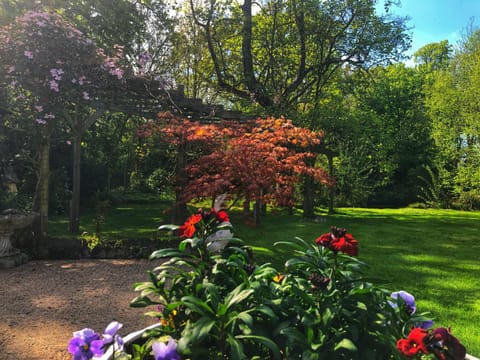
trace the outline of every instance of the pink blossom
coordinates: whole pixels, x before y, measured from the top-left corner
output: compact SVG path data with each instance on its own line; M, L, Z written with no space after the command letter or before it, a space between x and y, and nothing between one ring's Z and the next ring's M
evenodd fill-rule
M31 51L24 51L24 56L30 59L33 59L33 52Z
M43 112L43 106L39 105L36 105L35 108L37 112Z
M61 75L64 73L63 69L59 68L53 68L49 70L52 76L55 80L60 81L62 77Z
M39 118L38 118L37 117L36 122L41 125L44 125L48 122L43 119Z
M46 26L46 22L43 20L38 21L36 22L37 26L41 27L45 27Z
M52 81L49 81L50 89L56 92L60 92L59 91L58 83L54 80L50 80Z
M83 85L85 83L86 77L84 76L82 76L78 79L78 83L81 85Z
M90 100L90 96L89 96L88 92L84 92L86 91L82 92L83 96L83 99L88 100Z
M119 79L122 79L123 75L123 71L119 68L114 68L109 71L110 74L115 76Z
M66 143L67 145L71 145L72 144L70 140L66 140Z

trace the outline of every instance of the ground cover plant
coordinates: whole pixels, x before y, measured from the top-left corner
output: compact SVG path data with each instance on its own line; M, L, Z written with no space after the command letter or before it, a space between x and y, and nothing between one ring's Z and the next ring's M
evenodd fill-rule
M450 326L456 335L467 348L470 353L476 355L480 353L480 335L477 327L480 322L478 297L480 290L477 278L480 268L478 257L480 250L478 228L480 213L447 210L397 209L350 209L340 209L338 214L320 217L316 222L303 220L299 214L289 215L285 212L270 213L264 218L260 227L254 228L243 224L241 212L232 211L230 215L235 226L235 234L253 248L257 262L270 262L278 269L282 269L284 261L292 254L289 249L272 245L278 241L291 240L298 236L303 239L314 239L319 233L327 231L332 224L348 228L361 241L360 258L369 265L364 269L366 278L392 290L403 289L415 295L418 308L429 312L438 326ZM110 219L117 216L115 212L108 212L103 230L107 235L110 230L122 233L122 225L135 229L134 222L140 219L157 227L164 219L157 215L165 210L165 203L146 207L145 211L139 210L143 207L137 204L138 210L144 215L136 219L126 217L121 221ZM135 237L140 235L133 230L130 236ZM146 229L150 225L138 226Z

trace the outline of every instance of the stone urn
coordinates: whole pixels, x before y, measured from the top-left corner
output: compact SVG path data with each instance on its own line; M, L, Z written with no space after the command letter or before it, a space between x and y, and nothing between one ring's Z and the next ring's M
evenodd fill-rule
M9 268L28 262L28 256L12 246L11 237L15 230L26 228L31 225L38 214L25 212L14 209L7 209L0 214L0 268Z

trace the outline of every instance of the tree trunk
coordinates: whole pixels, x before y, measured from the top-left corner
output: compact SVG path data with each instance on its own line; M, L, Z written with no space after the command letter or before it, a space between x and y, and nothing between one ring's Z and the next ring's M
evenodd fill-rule
M313 219L315 215L314 212L315 212L314 205L314 178L311 176L307 175L304 180L304 186L303 197L304 195L303 204L303 217L306 219Z
M80 187L81 175L80 171L81 157L81 134L77 133L78 134L74 134L73 145L73 154L72 193L72 197L70 207L70 218L69 227L70 233L74 234L78 234L80 229Z
M188 215L187 211L187 207L186 203L182 199L182 195L186 179L185 168L187 162L186 145L180 144L177 150L177 159L175 173L177 181L175 188L175 202L173 206L172 217L172 224L180 224L184 222Z
M79 104L74 104L73 114L66 112L65 117L69 123L73 136L73 151L72 196L70 207L70 218L69 229L71 234L78 234L80 225L80 189L81 175L80 171L81 157L81 142L82 136L87 130L98 118L104 114L105 110L101 108L97 109L86 117L82 117L82 109Z
M49 129L45 128L42 132L42 140L39 152L38 176L33 205L33 210L39 212L39 234L36 246L37 253L41 256L47 253L48 222L49 204L49 178L50 170L49 166L50 152L50 144Z
M335 186L333 183L329 188L329 197L328 212L329 214L333 214L335 213L334 206L335 190ZM333 154L327 154L327 158L329 171L329 174L333 179L334 175L334 171L333 158L334 158Z
M310 175L306 175L304 178L303 201L303 217L306 219L313 219L315 216L315 208L314 193L315 179ZM304 161L306 161L306 165L313 167L315 164L315 159L308 159Z
M261 219L262 205L262 201L259 199L258 198L255 202L254 206L253 215L254 224L257 228L261 223Z

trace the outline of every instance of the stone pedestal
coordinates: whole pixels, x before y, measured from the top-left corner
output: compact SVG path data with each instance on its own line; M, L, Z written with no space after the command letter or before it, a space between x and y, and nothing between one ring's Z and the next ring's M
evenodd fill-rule
M11 212L9 213L3 213L0 217L0 268L11 268L27 262L28 260L28 256L12 246L11 237L15 230L24 228L32 224L36 216L34 213Z

